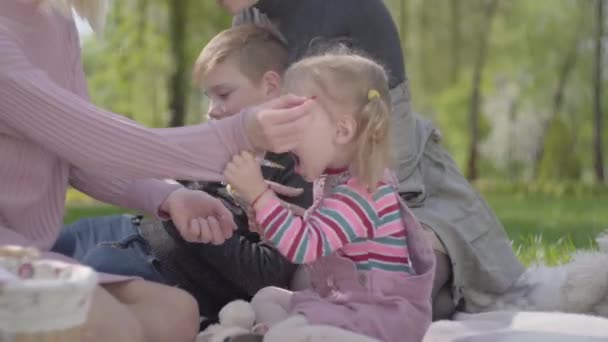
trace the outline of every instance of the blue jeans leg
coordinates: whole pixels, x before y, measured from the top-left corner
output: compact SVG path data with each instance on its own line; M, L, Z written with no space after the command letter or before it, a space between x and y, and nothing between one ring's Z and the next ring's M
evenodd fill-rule
M138 226L131 215L118 215L84 219L64 228L52 250L71 257L91 267L100 272L132 276L137 276L150 281L166 283L165 279L158 270L158 261L151 252L148 244L140 235Z

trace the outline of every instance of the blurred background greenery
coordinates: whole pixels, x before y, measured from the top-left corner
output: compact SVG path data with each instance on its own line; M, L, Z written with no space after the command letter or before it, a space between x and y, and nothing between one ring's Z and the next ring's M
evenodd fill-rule
M574 248L590 248L594 236L608 227L608 190L604 184L606 140L602 136L608 126L602 116L606 106L608 69L606 0L386 0L399 28L412 92L414 110L434 121L441 129L445 144L463 171L487 199L506 227L516 250L526 263L534 261L562 262ZM107 28L101 37L82 33L83 58L93 102L152 127L176 126L200 121L206 109L205 98L191 86L190 74L193 62L210 37L230 25L231 18L211 0L133 0L113 1ZM82 216L103 215L124 210L101 205L72 190L68 196L68 223Z

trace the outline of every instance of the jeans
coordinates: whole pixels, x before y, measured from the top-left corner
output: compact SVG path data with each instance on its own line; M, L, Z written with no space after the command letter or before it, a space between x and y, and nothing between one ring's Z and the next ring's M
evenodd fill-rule
M115 215L82 219L64 228L51 251L71 257L83 264L91 267L99 272L114 274L140 277L146 280L166 284L167 282L164 276L159 272L158 261L150 251L150 247L140 234L138 218L130 215Z

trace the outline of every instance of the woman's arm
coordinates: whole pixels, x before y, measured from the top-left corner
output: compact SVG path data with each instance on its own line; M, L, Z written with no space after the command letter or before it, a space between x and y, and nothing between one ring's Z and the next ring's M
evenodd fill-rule
M26 137L58 155L80 169L93 170L100 174L112 174L119 178L174 178L219 180L224 166L231 155L243 149L253 149L246 136L243 114L207 124L173 129L147 129L121 116L100 109L92 105L80 96L68 91L51 81L45 73L32 65L16 43L6 34L0 32L0 114L0 120Z
M82 192L98 200L121 207L129 208L152 214L158 217L161 217L159 208L171 192L181 187L179 184L171 183L154 179L128 180L89 172L75 167L71 167L69 177L70 185ZM70 63L72 66L75 79L75 87L74 92L84 100L90 102L88 89L81 61L81 53L80 49L75 49L70 57ZM69 30L72 40L79 41L77 30Z
M159 218L163 218L160 211L160 206L172 192L183 187L176 183L153 179L127 180L103 175L93 174L77 168L71 168L70 173L70 185L82 192L96 199L116 206L133 209L154 215Z

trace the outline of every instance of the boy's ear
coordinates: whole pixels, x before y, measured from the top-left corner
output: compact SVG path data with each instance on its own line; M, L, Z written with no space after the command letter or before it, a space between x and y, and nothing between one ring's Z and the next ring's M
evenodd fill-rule
M280 74L275 71L267 71L262 77L262 85L264 88L265 95L271 98L277 97L281 94L281 90L282 78Z
M354 138L355 134L357 130L357 123L351 115L343 115L336 123L336 135L335 139L336 143L341 145L350 143Z

